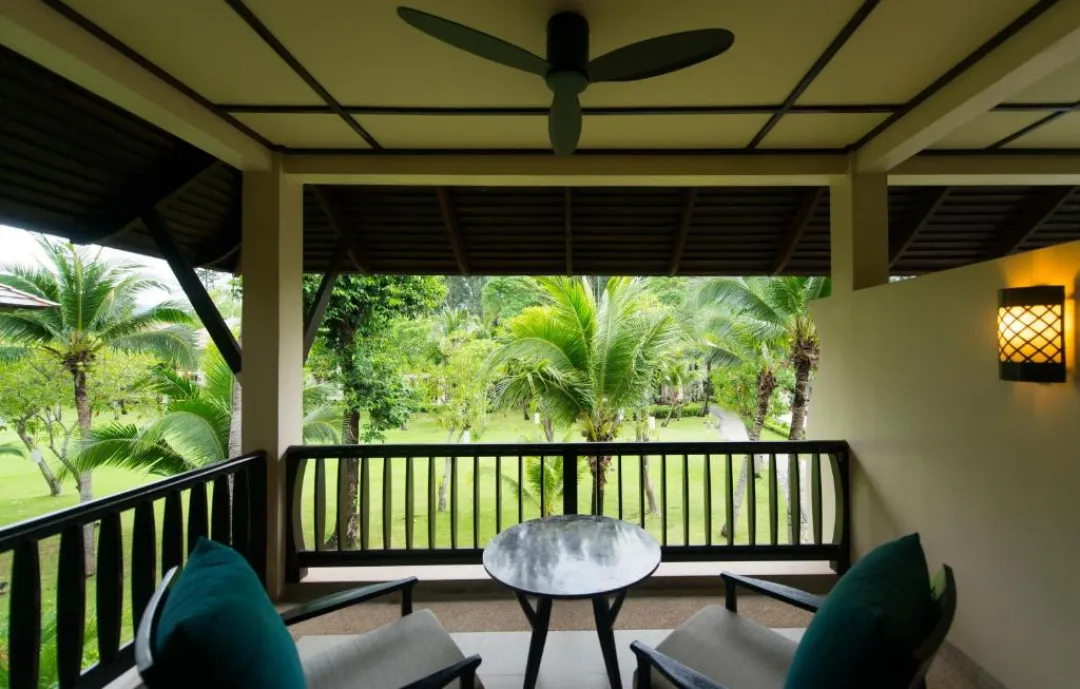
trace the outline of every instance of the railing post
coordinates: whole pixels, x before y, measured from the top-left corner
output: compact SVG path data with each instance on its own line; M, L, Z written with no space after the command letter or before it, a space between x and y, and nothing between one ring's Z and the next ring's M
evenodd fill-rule
M302 508L303 480L308 459L295 457L290 453L285 454L286 469L286 479L285 494L286 498L285 559L285 579L287 583L298 583L306 572L301 571L299 563L299 551L304 549L302 522Z
M563 514L570 515L578 513L578 480L577 463L578 457L576 452L565 451L563 455Z
M851 567L851 551L850 484L850 462L849 449L845 448L830 454L831 465L834 477L834 484L839 490L834 489L836 503L836 517L833 542L837 544L838 554L837 560L830 562L831 568L841 576Z

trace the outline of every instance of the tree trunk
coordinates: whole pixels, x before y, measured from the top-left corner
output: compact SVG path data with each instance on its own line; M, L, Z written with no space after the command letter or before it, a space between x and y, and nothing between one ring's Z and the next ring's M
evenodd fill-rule
M710 412L710 403L712 391L711 370L711 362L706 362L706 368L705 379L702 386L704 399L701 416L707 418Z
M351 461L339 458L338 462L345 462L344 478L347 488L346 504L337 506L339 511L347 509L349 513L343 545L344 549L355 549L359 542L360 531L359 524L358 499L359 495L359 460ZM343 444L356 444L359 433L359 424L360 416L359 411L346 409L343 414L342 425L342 434ZM327 547L336 548L337 540L337 528L335 519L335 527L326 542Z
M438 502L437 511L444 512L447 510L447 495L452 468L452 458L447 456L444 460L444 469L438 493ZM451 429L448 433L447 442L449 444L454 442L453 438L455 433L455 429Z
M523 399L522 404L523 420L526 422L530 420L529 407L529 399Z
M805 426L811 392L810 381L811 370L818 354L811 347L797 342L795 356L795 389L791 407L792 419L789 434L789 440L805 440ZM804 543L809 539L809 527L807 491L805 489L800 492L799 500L800 504L800 524L801 538ZM789 504L789 539L792 535L790 531L790 512L791 506ZM800 488L805 488L805 482L800 480Z
M606 474L611 462L611 456L590 456L588 461L593 480L593 489L590 502L591 514L596 515L602 514L600 508L604 503L606 480Z
M228 457L238 457L241 453L242 439L241 433L242 431L241 421L242 415L242 393L239 381L234 378L231 397L231 411L228 446Z
M754 422L748 433L748 439L755 442L760 440L761 433L768 413L769 404L777 383L776 377L772 370L767 368L759 371L757 382L757 407ZM740 475L733 499L735 524L738 525L738 513L742 503L747 479L746 473L748 469L753 472L754 480L758 478L757 470L758 462L755 456L751 456L744 464L744 469ZM727 526L726 522L721 530L721 536L727 538Z
M83 443L90 441L92 422L91 409L88 397L86 371L82 368L76 368L73 372L74 391L75 403L81 439ZM94 574L96 570L96 564L94 534L94 524L88 524L83 527L85 573L88 577ZM91 472L84 472L79 477L79 483L80 504L93 499L92 482Z
M656 514L658 510L654 489L649 469L649 457L643 453L642 458L642 465L641 469L644 473L644 481L646 496L647 509L646 514ZM637 442L648 442L647 431L639 421L636 425L635 434Z
M792 419L789 435L789 440L803 440L805 436L805 424L810 398L809 383L812 360L808 356L800 355L795 358L795 388L791 408Z
M748 477L751 467L754 462L753 456L749 456L744 461L734 491L732 498L733 502L733 517L735 526L730 525L725 522L722 527L720 533L721 538L726 539L731 528L733 533L737 533L737 526L739 519L739 514L745 494Z
M661 427L666 428L669 424L672 417L675 411L675 404L669 404L668 411L666 416L661 425Z
M551 418L546 416L542 416L541 421L542 421L542 425L547 442L555 442L555 432L553 422Z
M50 496L55 497L61 495L61 485L45 460L41 452L37 447L32 437L27 430L25 421L18 421L16 424L16 432L20 439L26 447L31 459L38 467L49 488Z

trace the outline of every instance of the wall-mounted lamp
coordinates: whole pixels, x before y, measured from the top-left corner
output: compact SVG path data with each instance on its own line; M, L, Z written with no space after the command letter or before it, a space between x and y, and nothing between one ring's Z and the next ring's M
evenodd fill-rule
M1065 339L1064 313L1065 309L1065 288L1061 286L1035 286L1023 288L1002 289L999 293L998 324L999 374L1002 380L1049 383L1066 381Z

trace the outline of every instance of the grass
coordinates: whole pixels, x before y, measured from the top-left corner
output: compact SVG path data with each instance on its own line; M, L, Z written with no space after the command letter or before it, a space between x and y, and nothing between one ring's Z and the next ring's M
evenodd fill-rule
M652 457L650 471L661 512L645 515L645 528L661 541L672 544L704 543L709 532L716 543L725 512L725 458L711 457L712 523L706 531L704 458L699 455L668 457L666 465L667 511L664 525L663 461ZM434 461L436 483L443 477L443 458L394 458L369 461L370 511L369 548L404 548L406 544L406 461L413 463L414 477L413 546L428 547L427 497L429 461ZM496 532L498 525L504 529L518 521L517 496L503 483L500 516L495 513L497 459L490 457L457 459L457 494L451 505L458 512L457 547L483 546ZM67 481L61 496L51 498L36 466L28 461L5 457L0 458L0 527L76 505L79 497L72 483ZM474 442L512 442L537 438L538 427L515 412L493 416L483 432L473 437ZM145 473L107 467L94 472L94 496L107 496L159 479ZM627 457L622 459L622 517L641 524L640 459ZM387 443L446 443L446 434L429 415L417 415L405 429L388 433ZM59 536L40 542L43 609L55 608ZM658 430L662 441L695 441L716 439L716 431L706 428L701 417L686 417ZM308 548L314 543L314 500L315 470L309 462L303 496L303 528ZM327 483L327 519L322 541L330 534L336 511L337 460L323 460ZM768 484L764 477L757 481L758 542L768 540ZM605 499L605 515L619 515L619 459L614 458ZM452 541L450 512L435 512L435 547L449 547ZM123 514L125 585L130 581L130 547L133 512ZM130 589L124 594L123 644L132 638ZM588 512L592 480L586 476L579 489L579 511ZM0 661L6 641L8 607L0 596ZM502 475L517 479L517 457L499 461ZM11 554L0 554L0 581L10 581ZM748 542L746 509L742 511L735 542ZM88 619L93 619L95 579L91 576L87 585ZM539 517L539 506L526 500L522 511L525 519ZM18 442L12 431L0 431L0 442ZM688 502L683 503L684 469L688 469ZM162 524L163 503L156 504L158 529ZM621 440L632 440L632 429L625 429ZM786 513L786 500L780 495L780 515ZM779 436L766 431L764 440L781 440ZM388 482L390 500L384 504L384 489ZM734 470L740 471L740 459L734 459ZM786 539L786 529L780 528L781 542ZM479 476L478 488L474 494L474 478ZM566 440L579 440L575 433ZM95 654L87 652L87 663Z

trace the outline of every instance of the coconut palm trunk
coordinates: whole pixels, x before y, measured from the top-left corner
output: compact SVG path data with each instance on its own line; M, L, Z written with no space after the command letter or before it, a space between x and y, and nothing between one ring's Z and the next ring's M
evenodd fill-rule
M91 441L92 419L92 412L88 396L85 362L77 361L70 365L74 384L74 397L81 439L84 443ZM92 523L83 526L85 572L88 577L96 572L96 564L94 534L94 527ZM86 471L79 475L77 480L79 492L80 503L88 502L93 499L92 481L92 472Z
M241 454L242 442L242 392L240 382L234 379L231 395L231 411L229 432L228 451L230 457L236 457Z
M444 512L447 510L447 496L452 469L453 458L447 456L444 460L444 466L443 473L438 492L438 500L437 511ZM452 428L448 433L447 438L447 444L454 443L454 437L457 430Z
M817 358L817 348L814 344L797 340L794 346L793 361L795 372L795 388L791 407L792 419L789 434L789 440L805 440L805 427L811 392L810 377ZM810 531L809 516L810 507L805 480L800 480L800 524L801 538L803 542L809 540ZM789 507L789 539L793 539L790 524L790 504Z
M777 384L775 373L769 367L759 371L758 375L756 395L757 403L754 422L748 433L749 440L755 442L759 440L768 412L769 405ZM726 538L729 533L729 528L733 529L730 533L736 533L739 520L739 513L743 502L748 478L747 473L755 473L756 467L756 457L752 455L745 461L732 497L734 526L725 523L722 527L720 534L722 538Z

